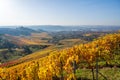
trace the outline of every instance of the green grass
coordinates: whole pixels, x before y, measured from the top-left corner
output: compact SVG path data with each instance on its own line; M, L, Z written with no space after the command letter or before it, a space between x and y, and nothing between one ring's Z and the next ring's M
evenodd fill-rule
M112 68L106 68L108 67L100 69L99 68L99 72L103 74L107 79L108 80L120 80L120 68L114 68L116 67ZM80 69L76 71L76 74L77 78L78 78L81 79L79 78L86 79L90 80L88 79L92 80L92 73L90 69ZM104 77L99 74L99 80L106 80ZM94 72L96 75L95 71L94 69Z

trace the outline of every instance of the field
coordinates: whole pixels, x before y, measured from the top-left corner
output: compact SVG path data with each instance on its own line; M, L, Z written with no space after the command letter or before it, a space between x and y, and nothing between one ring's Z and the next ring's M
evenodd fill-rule
M39 80L59 80L64 78L64 80L88 80L97 79L96 75L98 74L98 76L99 80L119 80L120 78L120 54L119 56L120 50L120 45L119 47L120 42L119 37L120 39L120 34L110 34L103 37L101 37L91 42L84 42L82 39L82 43L81 40L79 39L68 39L60 40L60 43L55 45L52 45L44 49L38 51L16 60L7 65L2 64L1 66L0 73L0 78L1 80L5 79L7 80L9 77L9 80L19 80L17 79L24 80L34 80L32 79ZM71 43L73 44L71 45L68 44ZM99 60L96 62L97 58ZM79 41L81 44L78 44ZM73 45L74 43L74 46L71 46ZM96 64L97 62L98 64L98 65ZM21 71L22 69L22 73Z
M42 33L31 33L31 35L29 36L17 36L5 35L6 38L10 41L16 44L21 46L24 45L41 45L44 44L42 45L47 44L49 45L48 43L48 39L49 39L53 38L46 33L44 32ZM45 39L46 39L46 40L45 41Z
M120 80L120 68L115 68L113 67L113 68L105 67L105 68L99 69L99 71L101 74L99 74L98 78L99 78L99 80ZM92 77L92 73L90 69L81 69L76 71L76 74L75 74L77 77L80 80L81 78L83 80L86 79L86 80L92 80L94 78ZM101 75L102 74L102 75Z

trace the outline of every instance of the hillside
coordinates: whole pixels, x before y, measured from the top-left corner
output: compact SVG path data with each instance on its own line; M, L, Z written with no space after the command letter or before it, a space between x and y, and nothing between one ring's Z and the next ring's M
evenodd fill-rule
M93 40L94 39L95 39L100 36L104 36L106 34L114 33L114 31L110 32L89 32L73 31L69 31L67 32L64 31L60 32L53 32L49 33L47 32L43 32L31 33L31 35L23 35L15 36L7 34L1 35L1 40L2 38L0 45L0 59L2 63L9 62L11 62L11 60L15 60L27 55L35 52L39 50L43 50L43 49L48 47L51 46L51 51L53 47L54 48L58 48L58 49L70 47L74 45L77 45L82 43L86 43Z
M14 44L7 39L6 39L4 35L0 35L0 49L13 47L17 46L18 45Z
M119 24L118 26L113 25L115 26L111 25L70 25L66 26L62 25L31 25L33 26L29 25L31 26L0 26L1 27L6 27L4 28L0 28L0 32L2 33L6 33L6 31L9 35L9 33L14 35L16 35L12 33L16 33L17 35L22 34L21 31L25 32L23 31L25 30L23 30L24 29L27 29L26 30L27 32L24 34L29 34L29 32L36 32L34 31L41 32L47 32L45 31L49 32L53 32L66 31L116 31L120 29L120 28ZM19 31L18 33L16 32ZM24 28L23 29L22 29L21 28Z
M29 35L25 36L26 35L22 36L15 36L6 34L2 35L0 35L0 62L4 63L9 61L18 59L24 56L32 53L38 50L44 49L45 48L53 44L50 43L49 44L47 39L51 38L49 39L53 38L50 36L45 32L41 33L43 32L39 33L31 33L31 35L27 36ZM42 40L45 39L47 40Z
M0 34L7 34L16 36L25 35L31 35L31 33L41 32L45 32L42 30L36 31L32 29L21 26L22 27L14 28L0 28Z
M71 26L57 25L35 25L37 26L33 25L34 26L25 26L32 29L40 31L39 30L49 31L47 32L53 32L66 31L84 31L82 32L89 31L96 31L94 32L99 31L116 31L120 29L120 26L116 26L108 25L109 26L105 25L83 25L73 26L75 25Z
M98 65L100 69L102 75L100 76L99 77L100 80L107 78L107 79L118 80L120 79L120 71L119 73L120 67L120 61L119 63L120 57L120 34L110 34L103 37L98 38L98 39L88 43L84 44L77 45L70 48L64 48L66 49L52 51L52 52L48 50L48 55L44 57L27 61L17 65L11 67L5 68L0 68L0 79L3 80L3 79L8 80L30 80L59 80L64 78L66 80L74 80L79 79L92 80L94 74L95 64L97 59L99 60ZM107 65L107 67L116 66L116 68L115 69L105 68ZM117 73L111 74L110 73L110 72L114 72L114 70L119 70L115 72ZM90 71L91 69L93 74L90 73ZM85 71L87 74L87 76L85 76ZM102 72L105 71L106 71L109 70L108 72ZM33 58L35 56L34 54ZM82 73L80 72L81 70L82 72ZM106 69L108 70L105 70Z

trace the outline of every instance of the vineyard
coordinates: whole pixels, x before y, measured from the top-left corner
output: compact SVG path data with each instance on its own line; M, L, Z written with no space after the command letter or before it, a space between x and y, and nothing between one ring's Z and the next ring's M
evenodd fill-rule
M50 37L47 33L43 32L44 33L31 33L31 35L29 36L14 36L6 34L5 35L4 37L10 41L11 42L20 46L27 45L50 45L52 44L48 44L48 40L47 39L51 39L51 35ZM46 40L42 40L42 39L46 39Z
M101 37L91 42L84 44L77 45L70 48L67 48L60 50L51 51L47 56L40 58L31 60L27 62L24 62L20 64L14 66L8 67L1 67L0 70L0 80L97 80L95 79L104 80L120 80L120 40L120 34L118 33L114 33L116 34L109 34L103 37ZM115 67L115 69L117 73L116 77L111 75L109 75L113 77L111 78L108 76L106 72L100 73L102 70L110 72L109 71L111 67ZM87 76L86 77L82 77L82 75L78 73L85 73L83 74ZM108 67L109 68L107 68L104 67ZM90 73L90 78L89 76ZM86 74L85 72L86 70ZM113 74L115 74L114 72ZM102 75L102 79L101 77Z

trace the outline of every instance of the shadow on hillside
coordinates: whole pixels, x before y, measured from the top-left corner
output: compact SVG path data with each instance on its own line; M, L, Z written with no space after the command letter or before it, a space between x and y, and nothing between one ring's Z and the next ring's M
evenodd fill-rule
M85 78L81 77L83 78L79 77L81 78L77 78L77 80L90 80L92 79Z
M81 78L77 78L77 80L91 80L91 79L80 77ZM63 79L61 79L57 77L53 77L52 80L65 80ZM70 79L73 80L75 79ZM65 79L66 80L66 77Z

